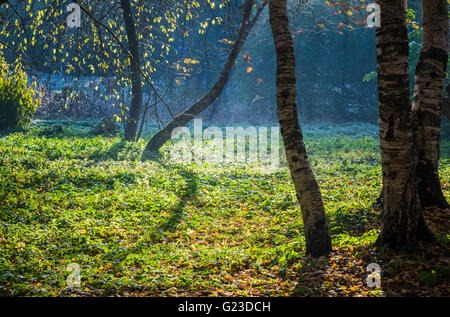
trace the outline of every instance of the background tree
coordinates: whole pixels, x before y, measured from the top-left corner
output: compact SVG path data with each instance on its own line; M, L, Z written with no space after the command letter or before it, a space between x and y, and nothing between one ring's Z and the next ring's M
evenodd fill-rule
M129 47L130 52L133 58L133 62L131 64L131 73L132 97L131 106L125 129L125 139L130 141L136 139L137 128L141 112L143 99L142 90L142 80L140 70L141 65L140 60L139 44L137 38L136 30L133 16L129 0L121 0L121 7L123 11L123 14Z
M158 151L164 143L168 141L171 137L172 132L175 128L184 126L192 120L214 102L223 90L228 80L230 74L240 50L244 44L247 37L250 31L257 20L260 13L267 3L265 0L261 5L252 20L251 18L251 14L254 2L253 0L246 0L244 6L242 20L238 37L225 63L219 76L214 84L209 91L192 105L186 109L174 118L162 129L152 136L152 137L146 146L145 151L149 153L154 153Z
M6 9L2 14L1 38L12 50L19 53L21 59L25 58L41 72L50 76L57 74L65 80L72 78L76 84L72 85L74 92L72 97L82 92L85 88L81 78L98 77L102 83L97 85L98 99L103 99L118 110L117 118L126 120L129 108L127 104L133 96L131 82L138 72L129 72L135 62L130 60L128 50L124 50L123 44L128 42L127 28L123 18L124 11L119 1L77 1L82 7L81 27L71 29L66 26L67 15L66 8L71 1L29 0L25 2L19 1L11 1L1 7ZM181 8L178 2L171 2L169 8L160 8L160 2L141 1L129 3L134 12L136 37L143 52L134 55L141 61L140 73L145 75L147 86L152 85L151 76L161 64L166 64L166 58L175 50L170 46ZM111 92L108 97L108 86L103 84L103 79L115 82L111 87ZM51 89L60 90L64 82L59 79ZM196 1L190 1L182 7L197 7ZM112 115L110 110L107 114Z
M298 119L296 100L297 93L296 88L296 66L294 48L287 13L287 0L271 0L269 5L270 21L276 51L277 71L277 105L279 121L290 171L300 205L305 229L307 253L317 257L327 255L331 250L331 240L321 194L319 187L309 164L301 128Z
M422 36L422 46L418 63L416 68L415 79L413 110L415 122L415 140L417 159L417 177L420 200L423 207L435 205L441 208L447 208L448 204L441 190L438 170L439 164L441 118L442 114L443 88L447 68L448 54L448 13L446 0L422 0L423 27Z

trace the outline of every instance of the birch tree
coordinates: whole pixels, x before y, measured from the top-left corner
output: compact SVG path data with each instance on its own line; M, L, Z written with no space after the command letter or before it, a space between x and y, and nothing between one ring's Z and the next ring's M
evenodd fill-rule
M302 133L298 118L296 99L297 95L296 86L296 64L292 37L289 27L289 22L287 14L287 0L271 0L269 5L270 21L276 52L277 76L276 74L277 106L278 116L289 168L301 209L303 219L306 242L307 253L315 257L326 256L331 250L331 240L320 189L309 164Z
M448 19L447 0L422 0L423 29L422 34L422 46L418 63L416 68L415 79L413 109L415 124L415 140L417 159L417 176L419 196L423 207L435 205L441 208L448 208L448 204L442 192L438 173L440 145L440 133L443 99L443 86L446 75L448 56Z
M379 104L380 138L383 183L384 211L381 232L377 241L377 245L387 245L394 249L413 248L419 240L429 240L433 238L424 221L423 214L418 197L416 173L416 157L413 132L412 116L409 93L408 56L409 51L404 2L400 0L377 0L381 10L381 25L376 31L376 40Z

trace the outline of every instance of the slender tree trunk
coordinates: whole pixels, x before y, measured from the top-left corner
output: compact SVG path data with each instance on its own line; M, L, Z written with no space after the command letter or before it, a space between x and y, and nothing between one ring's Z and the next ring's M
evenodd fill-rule
M440 148L441 107L443 98L443 86L446 75L448 56L448 23L447 0L422 0L423 31L422 36L422 47L416 70L415 80L413 110L415 126L415 140L417 159L417 170L418 190L422 206L425 207L434 205L443 208L448 208L448 204L442 192L438 172Z
M331 250L331 240L323 203L320 189L309 164L303 139L302 132L298 119L296 100L296 68L293 42L287 14L287 0L271 0L269 5L270 19L277 57L277 105L279 121L290 171L302 212L306 241L307 253L313 256L326 256Z
M132 103L129 111L125 129L125 139L129 141L135 140L137 131L138 124L142 108L143 97L142 92L142 86L141 75L139 70L140 64L139 46L133 17L129 0L120 0L123 14L130 52L135 62L136 63L131 62L131 73L132 95Z
M174 118L162 129L154 135L152 137L147 144L145 150L146 152L153 153L157 152L171 137L172 131L176 128L184 126L192 120L216 100L224 88L228 80L232 68L235 63L237 56L254 24L255 24L260 13L266 4L266 2L264 2L257 12L254 18L250 21L251 14L254 0L247 0L244 4L244 11L241 26L238 37L217 80L211 89L202 97L192 105Z
M422 210L418 199L415 164L416 159L411 117L412 116L409 98L408 57L409 49L403 0L377 0L381 10L381 27L376 29L379 106L380 132L380 139L382 166L384 209L381 232L377 241L378 245L387 245L394 249L409 249L416 246L418 240L432 238L423 219Z

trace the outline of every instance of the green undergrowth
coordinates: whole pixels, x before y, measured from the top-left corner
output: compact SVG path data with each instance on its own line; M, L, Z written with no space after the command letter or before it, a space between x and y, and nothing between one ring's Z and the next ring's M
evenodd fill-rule
M145 142L127 143L118 136L109 138L88 135L94 121L76 122L41 121L33 124L29 131L9 134L0 138L0 295L58 296L68 294L66 280L70 272L65 269L72 262L81 266L81 290L94 295L135 295L158 296L189 295L254 295L279 296L289 294L296 288L296 281L285 278L289 273L300 269L305 257L302 217L284 158L274 171L259 164L199 164L191 162L180 164L171 163L167 152L171 145L165 147L162 158L142 162L141 157ZM311 164L320 185L335 247L358 246L374 242L378 233L379 211L375 203L381 189L381 169L376 126L355 124L343 126L305 126L304 133ZM441 170L445 192L449 198L450 164L448 153L444 153ZM449 147L447 142L441 147L447 151Z

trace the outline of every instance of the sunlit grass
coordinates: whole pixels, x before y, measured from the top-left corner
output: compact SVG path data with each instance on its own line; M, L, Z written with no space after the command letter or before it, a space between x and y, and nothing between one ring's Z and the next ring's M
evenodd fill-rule
M119 137L109 138L86 136L88 125L73 124L60 135L41 136L39 125L26 133L11 134L0 138L0 295L62 295L66 291L67 265L74 262L81 266L81 290L99 295L258 295L279 296L289 294L296 286L296 280L285 276L294 276L302 265L305 249L302 219L284 158L279 169L269 171L260 164L224 164L170 163L167 146L161 159L143 162L140 158L146 142L125 143ZM381 190L381 171L376 127L368 125L324 126L305 127L305 139L312 166L321 188L335 247L372 243L376 239L379 210L373 205ZM445 193L449 197L450 168L449 159L443 159L441 169Z

